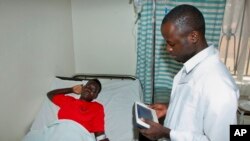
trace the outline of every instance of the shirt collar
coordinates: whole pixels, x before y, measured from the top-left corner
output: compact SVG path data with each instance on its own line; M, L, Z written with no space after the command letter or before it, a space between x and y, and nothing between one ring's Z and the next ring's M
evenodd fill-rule
M187 74L188 73L207 57L210 56L210 55L215 53L215 49L213 45L210 46L204 49L197 54L191 58L186 62L184 64L184 70Z

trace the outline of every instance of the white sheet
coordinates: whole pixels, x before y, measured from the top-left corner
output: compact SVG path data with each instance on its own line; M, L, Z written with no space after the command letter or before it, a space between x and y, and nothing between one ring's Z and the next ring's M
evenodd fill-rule
M97 101L103 104L105 108L105 130L108 137L111 141L132 141L138 139L138 132L134 126L133 111L133 106L135 101L142 101L142 92L140 84L138 80L107 80L101 79L102 86L102 90L98 97ZM44 128L52 122L57 119L57 107L46 98L45 99L41 108L32 125L31 130L38 130ZM77 84L86 83L86 81L81 82L64 80L56 78L54 79L51 89L69 87L73 86ZM71 95L75 97L78 95Z
M56 121L44 128L39 130L32 130L26 135L22 141L95 141L95 137L91 134L82 126L76 122L71 120L56 120Z

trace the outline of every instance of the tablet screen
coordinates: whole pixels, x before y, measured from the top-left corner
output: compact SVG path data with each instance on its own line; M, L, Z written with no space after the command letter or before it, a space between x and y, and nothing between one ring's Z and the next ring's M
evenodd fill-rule
M150 110L138 104L137 107L138 113L138 117L141 118L153 120L153 118L152 114Z

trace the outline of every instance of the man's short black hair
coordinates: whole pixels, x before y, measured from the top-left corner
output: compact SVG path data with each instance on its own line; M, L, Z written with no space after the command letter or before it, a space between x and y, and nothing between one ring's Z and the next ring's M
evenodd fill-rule
M166 23L166 22L170 22L176 25L179 30L185 32L184 29L185 28L192 31L194 30L199 32L203 34L201 35L205 35L205 21L203 16L201 12L195 7L191 5L184 4L182 5L177 6L174 8L166 15L165 16L162 22L162 25Z
M102 88L101 82L97 79L91 79L88 81L93 81L99 85L99 91L96 93L99 94Z

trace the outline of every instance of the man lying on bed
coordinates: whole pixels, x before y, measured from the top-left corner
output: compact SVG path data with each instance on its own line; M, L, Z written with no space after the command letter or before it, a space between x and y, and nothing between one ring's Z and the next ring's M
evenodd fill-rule
M72 120L78 123L88 130L90 133L94 133L97 141L109 141L109 140L106 136L104 130L104 109L102 105L92 100L96 99L98 95L101 90L101 84L99 80L95 79L92 79L88 81L86 85L78 85L74 86L71 88L67 88L57 89L50 91L47 95L50 100L60 108L58 112L58 119L65 119ZM74 93L80 96L79 100L73 97L65 95L70 93Z

